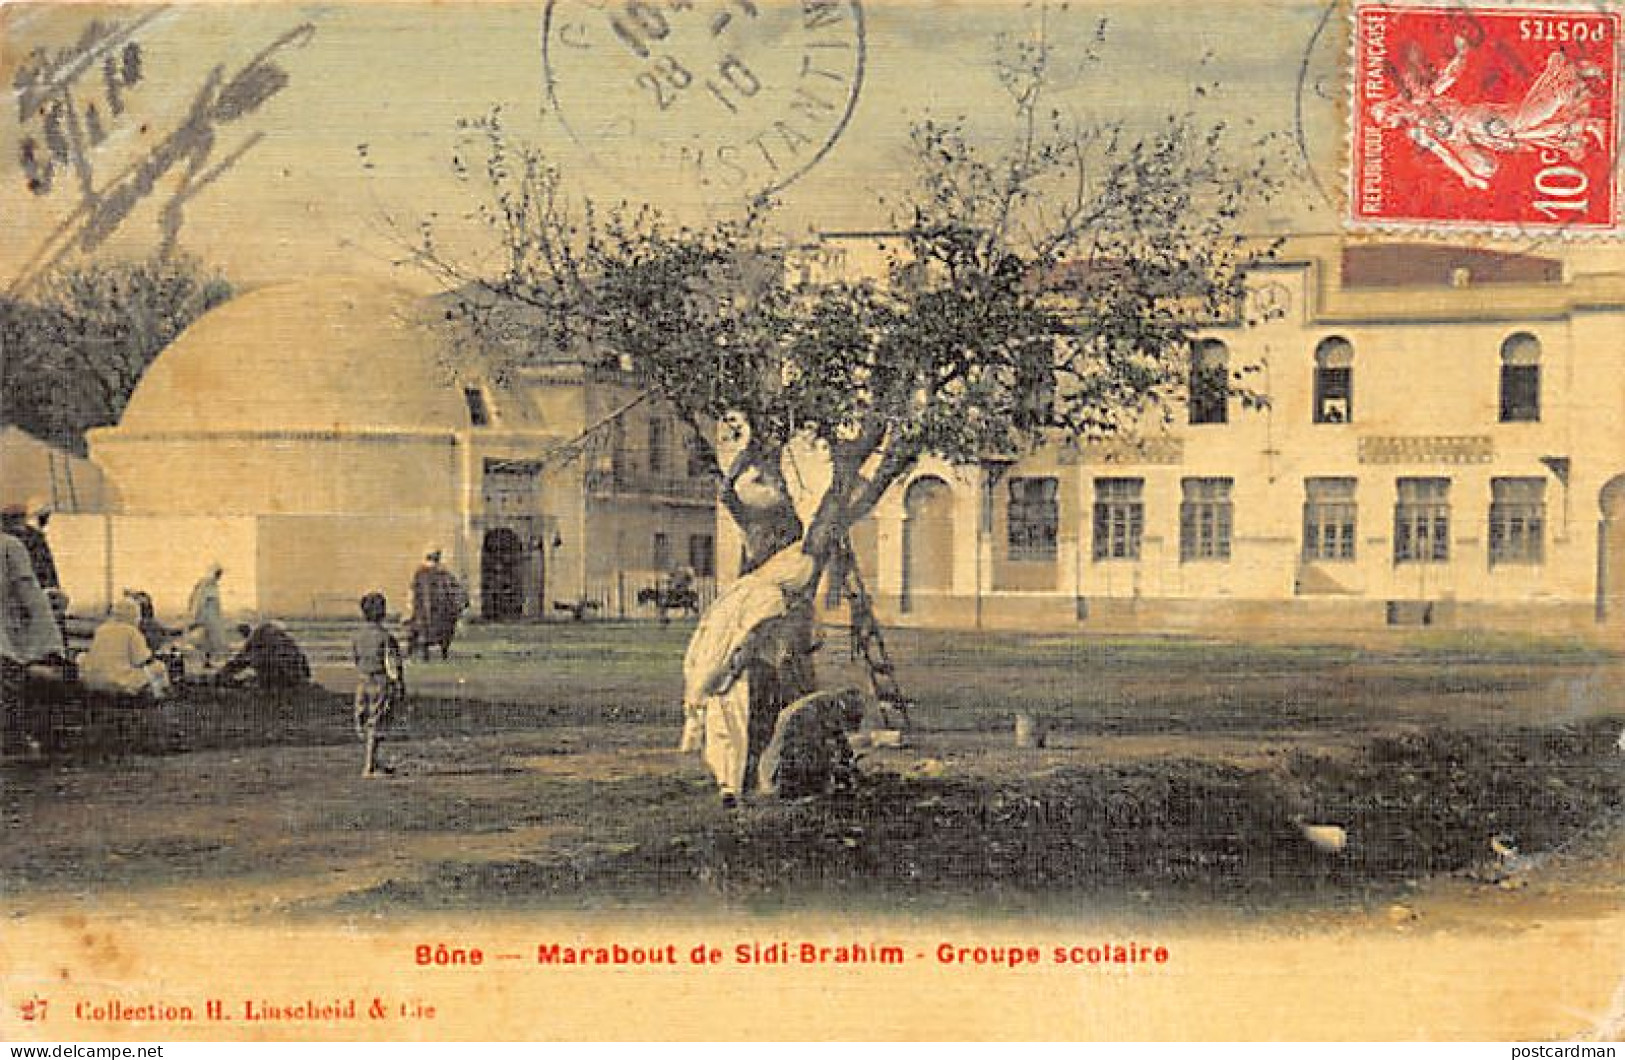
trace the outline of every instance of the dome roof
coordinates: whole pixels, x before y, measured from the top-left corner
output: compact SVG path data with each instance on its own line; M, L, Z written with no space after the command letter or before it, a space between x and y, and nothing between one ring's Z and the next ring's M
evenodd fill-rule
M469 411L445 357L446 346L436 330L424 301L395 287L361 280L324 278L249 292L202 316L159 355L138 384L114 433L133 434L176 432L446 430L469 427Z

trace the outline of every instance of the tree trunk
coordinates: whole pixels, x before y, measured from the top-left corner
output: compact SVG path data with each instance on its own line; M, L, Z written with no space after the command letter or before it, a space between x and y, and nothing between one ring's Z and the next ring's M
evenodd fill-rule
M753 659L749 669L750 690L749 763L747 770L747 784L754 788L757 778L757 765L771 738L780 713L792 703L817 690L814 654L816 650L812 606L793 607L778 632L775 648Z
M756 763L770 739L781 710L817 689L815 611L816 593L826 571L831 569L854 520L868 508L854 497L875 492L857 487L880 485L858 481L855 467L844 467L805 528L791 500L788 486L776 466L778 453L757 453L749 462L757 472L749 503L734 487L741 475L725 479L720 498L744 536L745 554L739 578L712 604L693 635L685 661L685 707L697 707L707 698L708 673L732 672L749 680L747 786L755 783Z
M732 674L748 683L747 749L743 790L752 790L756 782L756 764L769 742L781 710L816 689L814 618L813 600L825 563L805 553L800 520L786 500L786 505L729 505L746 540L746 556L739 579L721 593L702 618L691 639L685 661L685 708L726 709L708 690L727 683L723 675ZM781 546L766 554L755 549L777 542Z

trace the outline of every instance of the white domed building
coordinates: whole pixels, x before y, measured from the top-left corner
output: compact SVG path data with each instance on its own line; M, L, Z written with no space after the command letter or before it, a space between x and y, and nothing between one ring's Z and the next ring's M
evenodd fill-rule
M195 581L212 562L222 563L227 610L281 616L350 616L366 591L383 590L396 610L405 608L410 575L429 547L440 548L487 618L551 617L554 603L593 598L607 612L626 605L611 589L642 585L658 573L652 533L670 543L686 527L711 538L714 509L695 487L686 506L613 488L592 462L555 456L624 388L578 364L547 365L504 387L463 367L455 337L433 302L376 282L326 278L246 293L201 318L158 357L137 386L118 425L89 434L90 456L112 481L116 500L105 515L58 520L52 534L77 611L91 612L129 586L151 591L161 611L178 613ZM628 506L646 522L680 524L626 538Z
M248 294L207 315L182 334L152 365L133 394L118 426L90 434L91 457L119 482L124 514L204 516L279 515L318 518L387 514L392 521L432 520L421 529L444 534L456 528L440 522L458 507L460 437L474 429L459 380L442 358L444 344L421 301L380 285L345 281L273 287ZM468 388L484 394L483 382L471 381Z

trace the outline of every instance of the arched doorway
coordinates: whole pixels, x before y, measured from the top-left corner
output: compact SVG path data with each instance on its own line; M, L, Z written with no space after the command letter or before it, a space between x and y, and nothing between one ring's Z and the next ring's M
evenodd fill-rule
M924 600L949 593L952 587L953 551L953 496L951 488L941 478L927 476L916 479L905 492L904 505L901 611L914 611Z
M1599 498L1601 513L1598 542L1598 574L1597 619L1615 622L1625 621L1625 474L1612 478L1601 490Z
M481 561L481 613L483 618L493 621L516 620L524 616L524 568L526 556L523 543L517 532L505 527L488 530L484 538Z

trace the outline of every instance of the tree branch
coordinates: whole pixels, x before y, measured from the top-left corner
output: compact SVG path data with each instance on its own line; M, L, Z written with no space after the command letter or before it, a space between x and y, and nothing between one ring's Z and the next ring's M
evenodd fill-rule
M544 461L556 457L565 460L574 458L585 444L599 432L618 421L628 412L647 401L654 396L653 391L643 390L584 429L571 439L548 450L544 457Z
M914 465L921 454L917 444L901 442L894 437L891 444L885 447L879 464L871 475L855 484L857 492L847 504L848 521L855 522L871 512L889 488Z

